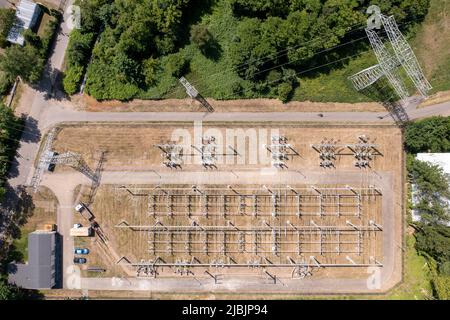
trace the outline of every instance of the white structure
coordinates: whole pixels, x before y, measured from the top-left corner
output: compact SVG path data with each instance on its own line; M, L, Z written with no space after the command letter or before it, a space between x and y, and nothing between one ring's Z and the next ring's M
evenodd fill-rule
M446 174L450 175L450 153L419 153L416 157L417 160L424 161L437 166L441 167ZM412 221L420 221L420 215L416 210L412 210ZM416 189L415 185L412 185L412 200L414 205L417 201L415 195Z
M25 40L22 34L24 30L32 28L36 23L40 14L40 10L39 6L35 3L31 1L27 0L21 0L16 8L16 20L8 35L7 40L12 43L18 44L23 46Z

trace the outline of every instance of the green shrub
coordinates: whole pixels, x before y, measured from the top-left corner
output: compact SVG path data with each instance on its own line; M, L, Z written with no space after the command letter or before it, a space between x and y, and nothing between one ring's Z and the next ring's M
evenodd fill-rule
M111 65L105 65L98 63L89 65L87 72L87 79L85 92L90 95L99 100L117 99L118 100L128 100L134 98L139 91L139 88L133 84L120 81L117 80L117 76L114 69Z
M64 75L63 84L64 90L68 95L72 95L76 93L78 90L82 80L84 69L82 66L72 66L67 69Z
M87 63L89 59L94 38L94 33L83 33L79 30L75 29L70 33L70 37L66 55L67 62L68 66L83 65Z
M6 76L6 74L5 73L0 71L0 96L6 94L10 88L12 84L12 82L10 78Z
M290 97L293 90L293 88L291 84L286 82L284 82L280 84L277 89L278 93L278 98L284 103L288 102Z
M46 25L42 36L41 37L41 55L43 58L47 58L53 40L56 34L56 30L58 26L60 19L60 14L58 13L53 15L52 16L50 20L49 20L47 25Z
M23 128L23 121L15 116L11 109L0 103L0 202L5 192L4 186L7 178L7 174L10 167L11 162L15 155L16 150L18 146L22 128Z
M7 40L6 39L11 28L14 23L15 19L15 10L11 9L0 8L0 47L4 48L7 44Z
M417 121L409 124L406 129L405 140L405 147L409 153L430 152L450 152L450 117L431 117L426 119Z
M166 60L166 63L164 68L166 72L167 72L171 75L177 78L182 76L182 75L186 73L189 65L189 62L182 53L176 53L178 54L173 54L168 56Z

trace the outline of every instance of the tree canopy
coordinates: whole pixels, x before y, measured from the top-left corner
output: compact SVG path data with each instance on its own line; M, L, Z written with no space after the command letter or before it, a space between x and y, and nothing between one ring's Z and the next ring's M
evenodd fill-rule
M288 100L299 81L286 81L284 77L268 81L269 71L280 66L297 72L326 63L341 56L348 56L348 52L343 51L318 55L317 54L361 36L366 19L365 9L373 2L366 0L325 0L223 0L198 2L191 0L78 0L82 13L82 34L95 33L101 35L92 52L92 62L87 69L86 92L98 99L129 99L140 93L151 91L165 81L176 85L175 73L165 71L166 66L170 68L172 64L166 64L167 56L178 55L177 59L186 58L186 52L192 55L191 44L201 51L205 57L215 61L224 51L226 64L236 69L231 78L240 83L223 83L237 95L240 87L245 86L249 94L240 93L241 97L263 94L277 96L284 101ZM395 13L398 24L406 19L417 22L426 14L429 0L398 0L390 2L380 1L384 13L389 14ZM230 30L209 30L217 22L202 14L220 7L233 26L222 25ZM69 61L76 61L79 68L88 50L71 40ZM81 79L71 79L66 81L71 89ZM68 72L72 78L79 72Z
M1 201L5 192L4 184L5 184L7 178L7 174L9 169L11 160L15 157L15 150L17 149L21 133L22 125L22 121L16 117L10 108L8 108L0 102L0 201Z
M408 152L415 154L421 152L450 152L450 117L442 117L431 117L408 124L405 136L405 146Z
M12 27L15 20L15 12L13 9L5 8L0 8L0 47L5 47L7 43L6 39L11 28Z

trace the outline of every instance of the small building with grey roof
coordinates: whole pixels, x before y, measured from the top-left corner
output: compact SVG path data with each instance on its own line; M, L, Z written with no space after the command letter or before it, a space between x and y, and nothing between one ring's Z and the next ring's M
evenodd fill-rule
M56 282L57 237L55 232L36 231L28 234L28 263L24 264L10 264L8 272L9 273L8 282L23 288L32 289L50 289L55 287Z

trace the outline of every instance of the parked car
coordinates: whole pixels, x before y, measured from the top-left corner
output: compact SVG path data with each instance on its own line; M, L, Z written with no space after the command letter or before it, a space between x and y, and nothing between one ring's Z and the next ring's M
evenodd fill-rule
M87 261L87 259L78 257L75 257L73 260L74 263L77 264L85 264Z
M74 253L76 254L80 254L85 255L89 254L89 249L85 248L75 248Z
M79 223L75 223L77 224L74 224L73 228L76 229L83 227L81 226L83 225Z

